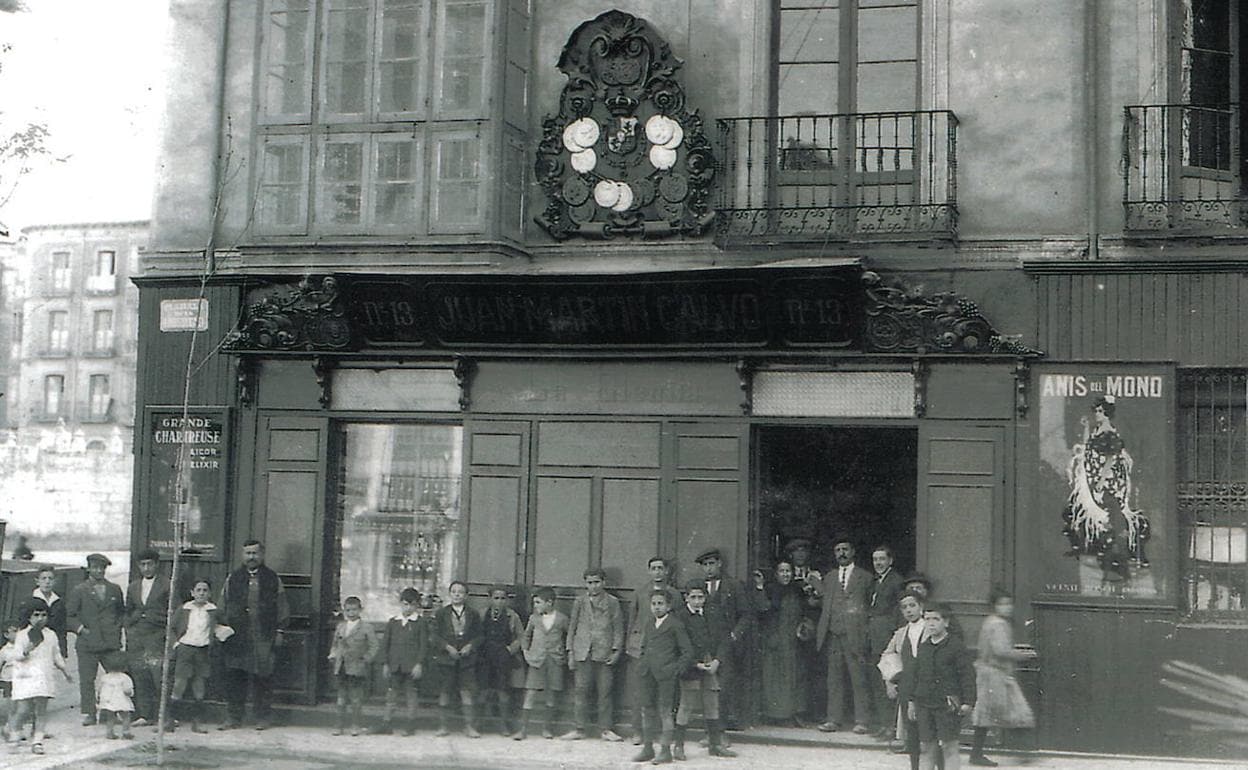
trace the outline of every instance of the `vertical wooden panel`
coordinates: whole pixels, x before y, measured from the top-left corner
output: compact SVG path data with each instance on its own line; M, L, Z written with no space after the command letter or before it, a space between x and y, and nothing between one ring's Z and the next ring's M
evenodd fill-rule
M315 532L314 512L316 508L316 499L321 490L319 474L305 471L269 471L266 492L267 502L264 540L266 544L266 563L278 573L313 574L313 541L321 533Z
M589 565L590 520L593 514L592 495L592 479L546 476L536 478L536 541L533 548L536 557L534 579L538 585L576 586L580 583L583 570Z
M516 556L521 547L517 541L522 503L520 478L516 476L493 477L473 474L469 486L471 505L468 533L467 573L473 581L512 583L516 578Z
M648 559L659 553L658 536L659 485L658 479L622 479L608 478L603 480L602 497L602 537L600 563L608 572L611 584L631 587L644 584L648 577L646 566Z
M679 568L681 581L693 575L694 560L698 553L710 547L718 547L726 554L735 554L738 550L737 529L741 489L739 480L697 480L685 479L676 481L674 501L677 517L675 557Z
M703 549L717 547L723 552L728 573L744 578L748 532L746 483L748 442L748 424L733 422L729 423L671 423L666 433L667 448L664 453L672 465L668 471L670 495L661 516L660 539L663 554L676 560L682 579L692 574L693 558Z

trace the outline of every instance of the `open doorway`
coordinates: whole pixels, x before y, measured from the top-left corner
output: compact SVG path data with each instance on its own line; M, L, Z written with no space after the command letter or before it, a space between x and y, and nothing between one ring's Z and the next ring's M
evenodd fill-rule
M782 557L786 543L795 538L807 538L811 543L811 566L823 570L831 560L833 540L847 534L855 545L859 565L870 570L870 551L880 544L891 545L896 557L895 568L903 575L914 570L916 549L917 430L908 427L772 426L754 427L754 505L756 533L755 564L765 569Z

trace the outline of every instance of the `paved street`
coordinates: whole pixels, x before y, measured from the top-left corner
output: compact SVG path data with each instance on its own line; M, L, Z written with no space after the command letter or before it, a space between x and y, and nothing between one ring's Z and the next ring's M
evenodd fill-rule
M374 769L420 767L434 770L490 768L543 769L639 768L629 761L635 748L627 744L608 744L598 741L565 742L531 738L522 743L491 734L477 741L458 736L438 739L425 732L414 737L388 736L334 737L327 728L281 727L261 733L248 729L195 735L184 729L167 739L167 766L178 768L229 768L249 765L273 770L363 768ZM155 765L154 732L149 728L138 728L136 741L106 741L101 727L79 727L76 713L61 699L48 725L55 737L47 743L45 756L32 755L26 743L0 750L0 767L30 770L57 768L118 768ZM690 761L676 765L684 770L768 767L798 770L830 767L851 770L904 770L906 759L877 746L867 748L760 745L738 741L733 747L741 754L737 760L709 759L704 750L690 743ZM1048 770L1135 770L1139 768L1186 770L1237 767L1232 763L1167 761L1097 757L1047 756L1035 758L1027 767ZM1019 757L1000 756L1001 767L1020 767Z

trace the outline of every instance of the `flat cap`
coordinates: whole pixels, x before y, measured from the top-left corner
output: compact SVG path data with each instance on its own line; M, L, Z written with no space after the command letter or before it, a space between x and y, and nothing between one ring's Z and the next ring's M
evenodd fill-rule
M138 553L135 559L137 561L143 561L147 560L154 561L159 561L159 554L157 550L149 547L142 550Z
M811 546L811 542L809 539L802 537L791 538L786 544L785 549L786 552L794 550L798 548L805 548L809 550Z
M695 562L699 563L712 558L720 559L722 562L722 556L720 550L716 548L711 548L702 552L695 558Z
M87 565L91 565L93 563L99 563L106 567L111 565L112 563L110 559L101 553L91 553L86 558Z

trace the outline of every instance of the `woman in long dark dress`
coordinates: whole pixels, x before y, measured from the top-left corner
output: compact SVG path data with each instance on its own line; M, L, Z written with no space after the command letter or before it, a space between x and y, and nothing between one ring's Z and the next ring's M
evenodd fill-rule
M775 568L774 582L763 584L761 573L756 573L755 592L762 595L757 603L760 627L763 715L769 722L802 726L799 715L802 705L799 696L798 629L801 622L805 597L800 585L793 582L793 566L787 562L779 562Z

